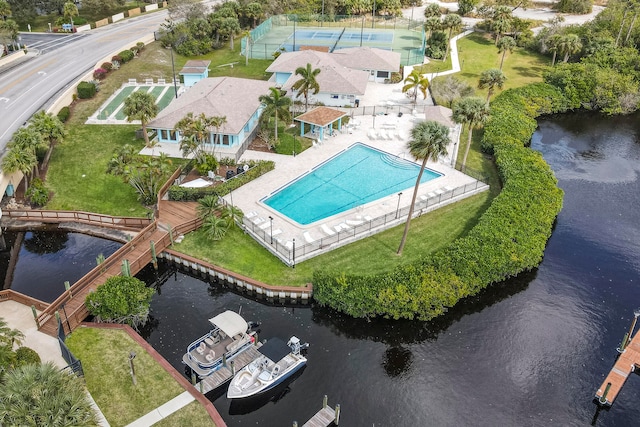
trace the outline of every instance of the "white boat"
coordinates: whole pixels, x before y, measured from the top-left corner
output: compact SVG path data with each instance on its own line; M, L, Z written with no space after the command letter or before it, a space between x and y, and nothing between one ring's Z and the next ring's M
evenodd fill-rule
M223 366L223 358L227 361L231 360L255 343L255 333L252 329L252 324L248 322L237 313L230 311L226 311L208 320L214 327L211 331L188 345L186 352L183 356L183 362L202 378L211 374Z
M284 381L305 365L307 360L300 352L301 348L307 348L307 344L301 345L298 337L292 336L287 344L278 338L271 338L257 350L262 354L245 367L236 373L228 388L227 397L231 399L250 397L272 389Z

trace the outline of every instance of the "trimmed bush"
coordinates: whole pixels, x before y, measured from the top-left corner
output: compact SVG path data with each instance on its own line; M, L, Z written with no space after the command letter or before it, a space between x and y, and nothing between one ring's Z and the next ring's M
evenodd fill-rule
M101 64L100 68L101 68L108 72L112 70L113 64L110 62L105 62Z
M33 364L33 365L41 364L41 359L36 351L28 347L19 347L16 351L16 367Z
M397 267L393 271L371 276L357 276L329 270L315 271L313 277L314 297L318 302L355 317L369 317L382 316L395 319L402 318L428 320L444 313L462 298L473 295L490 285L534 268L540 263L556 217L561 209L563 194L552 171L540 154L526 147L535 128L537 115L566 112L567 101L558 89L543 83L506 91L496 97L491 106L492 119L485 126L483 145L493 151L504 188L467 236L459 239L446 248L421 261Z
M49 191L46 186L44 182L38 178L34 178L26 193L25 197L33 206L40 207L44 206L49 200Z
M57 116L60 121L64 123L67 121L70 115L70 109L68 106L64 106L58 113Z
M120 55L114 55L111 59L112 64L114 62L122 63L122 59Z
M94 70L93 77L98 80L102 80L107 77L106 76L108 71L102 68L97 68L99 69Z
M89 82L84 81L80 83L77 88L78 97L81 99L89 99L95 96L96 90L95 85Z
M134 58L134 53L130 50L125 50L121 52L117 55L121 58L121 63L125 63L128 62Z
M94 320L98 322L117 323L125 323L137 329L139 325L144 325L148 319L150 303L155 290L146 286L144 282L134 277L126 276L112 276L107 279L104 284L100 285L96 291L89 293L86 298L86 305L88 310L95 318Z

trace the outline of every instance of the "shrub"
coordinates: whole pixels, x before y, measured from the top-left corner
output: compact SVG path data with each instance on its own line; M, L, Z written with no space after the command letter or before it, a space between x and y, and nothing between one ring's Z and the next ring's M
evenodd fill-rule
M397 72L392 72L390 77L389 82L393 84L402 82L403 79L402 74L401 74Z
M140 52L145 49L145 44L143 42L139 42L135 44L137 45L136 46L138 50L138 52Z
M118 54L118 55L121 59L120 60L121 63L125 63L128 62L134 58L134 53L130 50L123 50L123 51Z
M64 123L67 121L70 115L70 109L68 106L64 106L58 113L57 116L60 121Z
M111 62L105 62L101 64L100 68L101 68L108 72L112 69L113 65Z
M79 84L77 88L78 97L81 99L89 99L95 96L96 90L95 85L89 82L84 81Z
M33 205L37 207L41 207L45 205L49 200L49 191L43 181L39 178L35 178L28 189L25 196L29 202Z
M94 70L93 77L98 80L102 80L105 78L108 71L102 68L97 68L99 69Z
M476 294L489 285L534 268L540 263L556 217L562 206L562 194L552 171L540 154L526 147L535 129L535 119L538 115L565 112L568 104L561 91L547 84L539 83L503 92L491 103L491 118L485 126L483 145L494 151L496 162L503 185L502 191L468 234L422 261L400 266L392 271L370 276L357 276L329 270L315 271L313 276L314 298L322 305L326 305L355 317L367 317L382 316L396 319L401 318L428 320L444 313L462 298Z
M115 60L113 61L112 62L112 68L113 70L117 70L119 69L121 64L120 61Z
M41 363L41 359L36 351L28 347L19 347L16 351L16 367L32 364L36 365Z
M202 162L198 163L196 166L196 170L202 175L206 175L210 171L216 171L218 168L218 162L214 155L206 154Z
M115 55L111 58L111 62L113 63L115 62L122 63L122 59L120 55Z
M148 318L151 299L155 291L151 288L147 287L144 282L134 277L124 276L112 276L107 279L104 284L98 287L96 291L90 293L86 299L86 306L97 322L116 323L125 323L137 329L140 326L145 324Z
M250 161L249 164L250 169L236 178L229 180L221 184L212 187L198 188L191 188L176 186L170 186L168 193L169 199L175 201L196 201L208 195L217 195L221 197L227 194L245 184L274 169L275 165L273 161Z

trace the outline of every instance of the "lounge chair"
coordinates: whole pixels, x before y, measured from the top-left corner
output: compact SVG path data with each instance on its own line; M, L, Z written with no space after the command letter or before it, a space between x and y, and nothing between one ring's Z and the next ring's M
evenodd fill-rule
M307 231L303 233L303 236L305 240L307 243L311 243L315 242L315 239L310 235L311 234Z
M252 220L253 224L257 225L265 221L265 219L261 217L258 217Z
M436 196L437 195L433 192L429 192L428 194L427 192L427 196L430 198L432 198Z
M435 192L437 195L441 195L445 193L446 192L441 189L436 189Z
M284 245L287 249L292 250L293 245L292 241L286 241L284 244Z
M325 224L323 224L322 223L321 228L328 236L332 236L336 233L334 231Z
M362 224L364 222L361 220L346 220L345 223L351 226L357 226Z
M277 230L273 230L273 233L272 231L271 236L276 236L282 233L282 230L280 229L275 229Z
M270 226L271 224L271 222L269 221L264 221L261 225L257 226L261 229L264 230Z
M386 131L383 129L381 129L378 131L379 139L390 139L387 136Z
M366 215L365 217L364 215L364 219L369 222L373 220L374 219L370 216Z
M376 140L378 135L377 134L375 130L375 129L370 128L367 134L368 138L372 140Z
M454 190L454 188L450 186L445 186L444 189L445 191L449 192Z
M245 218L251 219L252 218L256 216L257 216L257 212L253 211L248 212L245 216Z
M398 131L396 135L396 136L398 139L399 140L404 140L406 139L404 133L400 131Z

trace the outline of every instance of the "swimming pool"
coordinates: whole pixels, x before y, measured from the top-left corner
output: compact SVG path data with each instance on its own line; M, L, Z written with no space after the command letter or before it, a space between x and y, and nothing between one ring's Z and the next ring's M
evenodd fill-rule
M415 185L420 166L413 162L394 156L361 143L356 143L344 151L326 161L306 174L288 184L262 200L263 203L302 225L307 225L395 193L409 189ZM426 168L420 182L424 183L441 176L442 174Z

